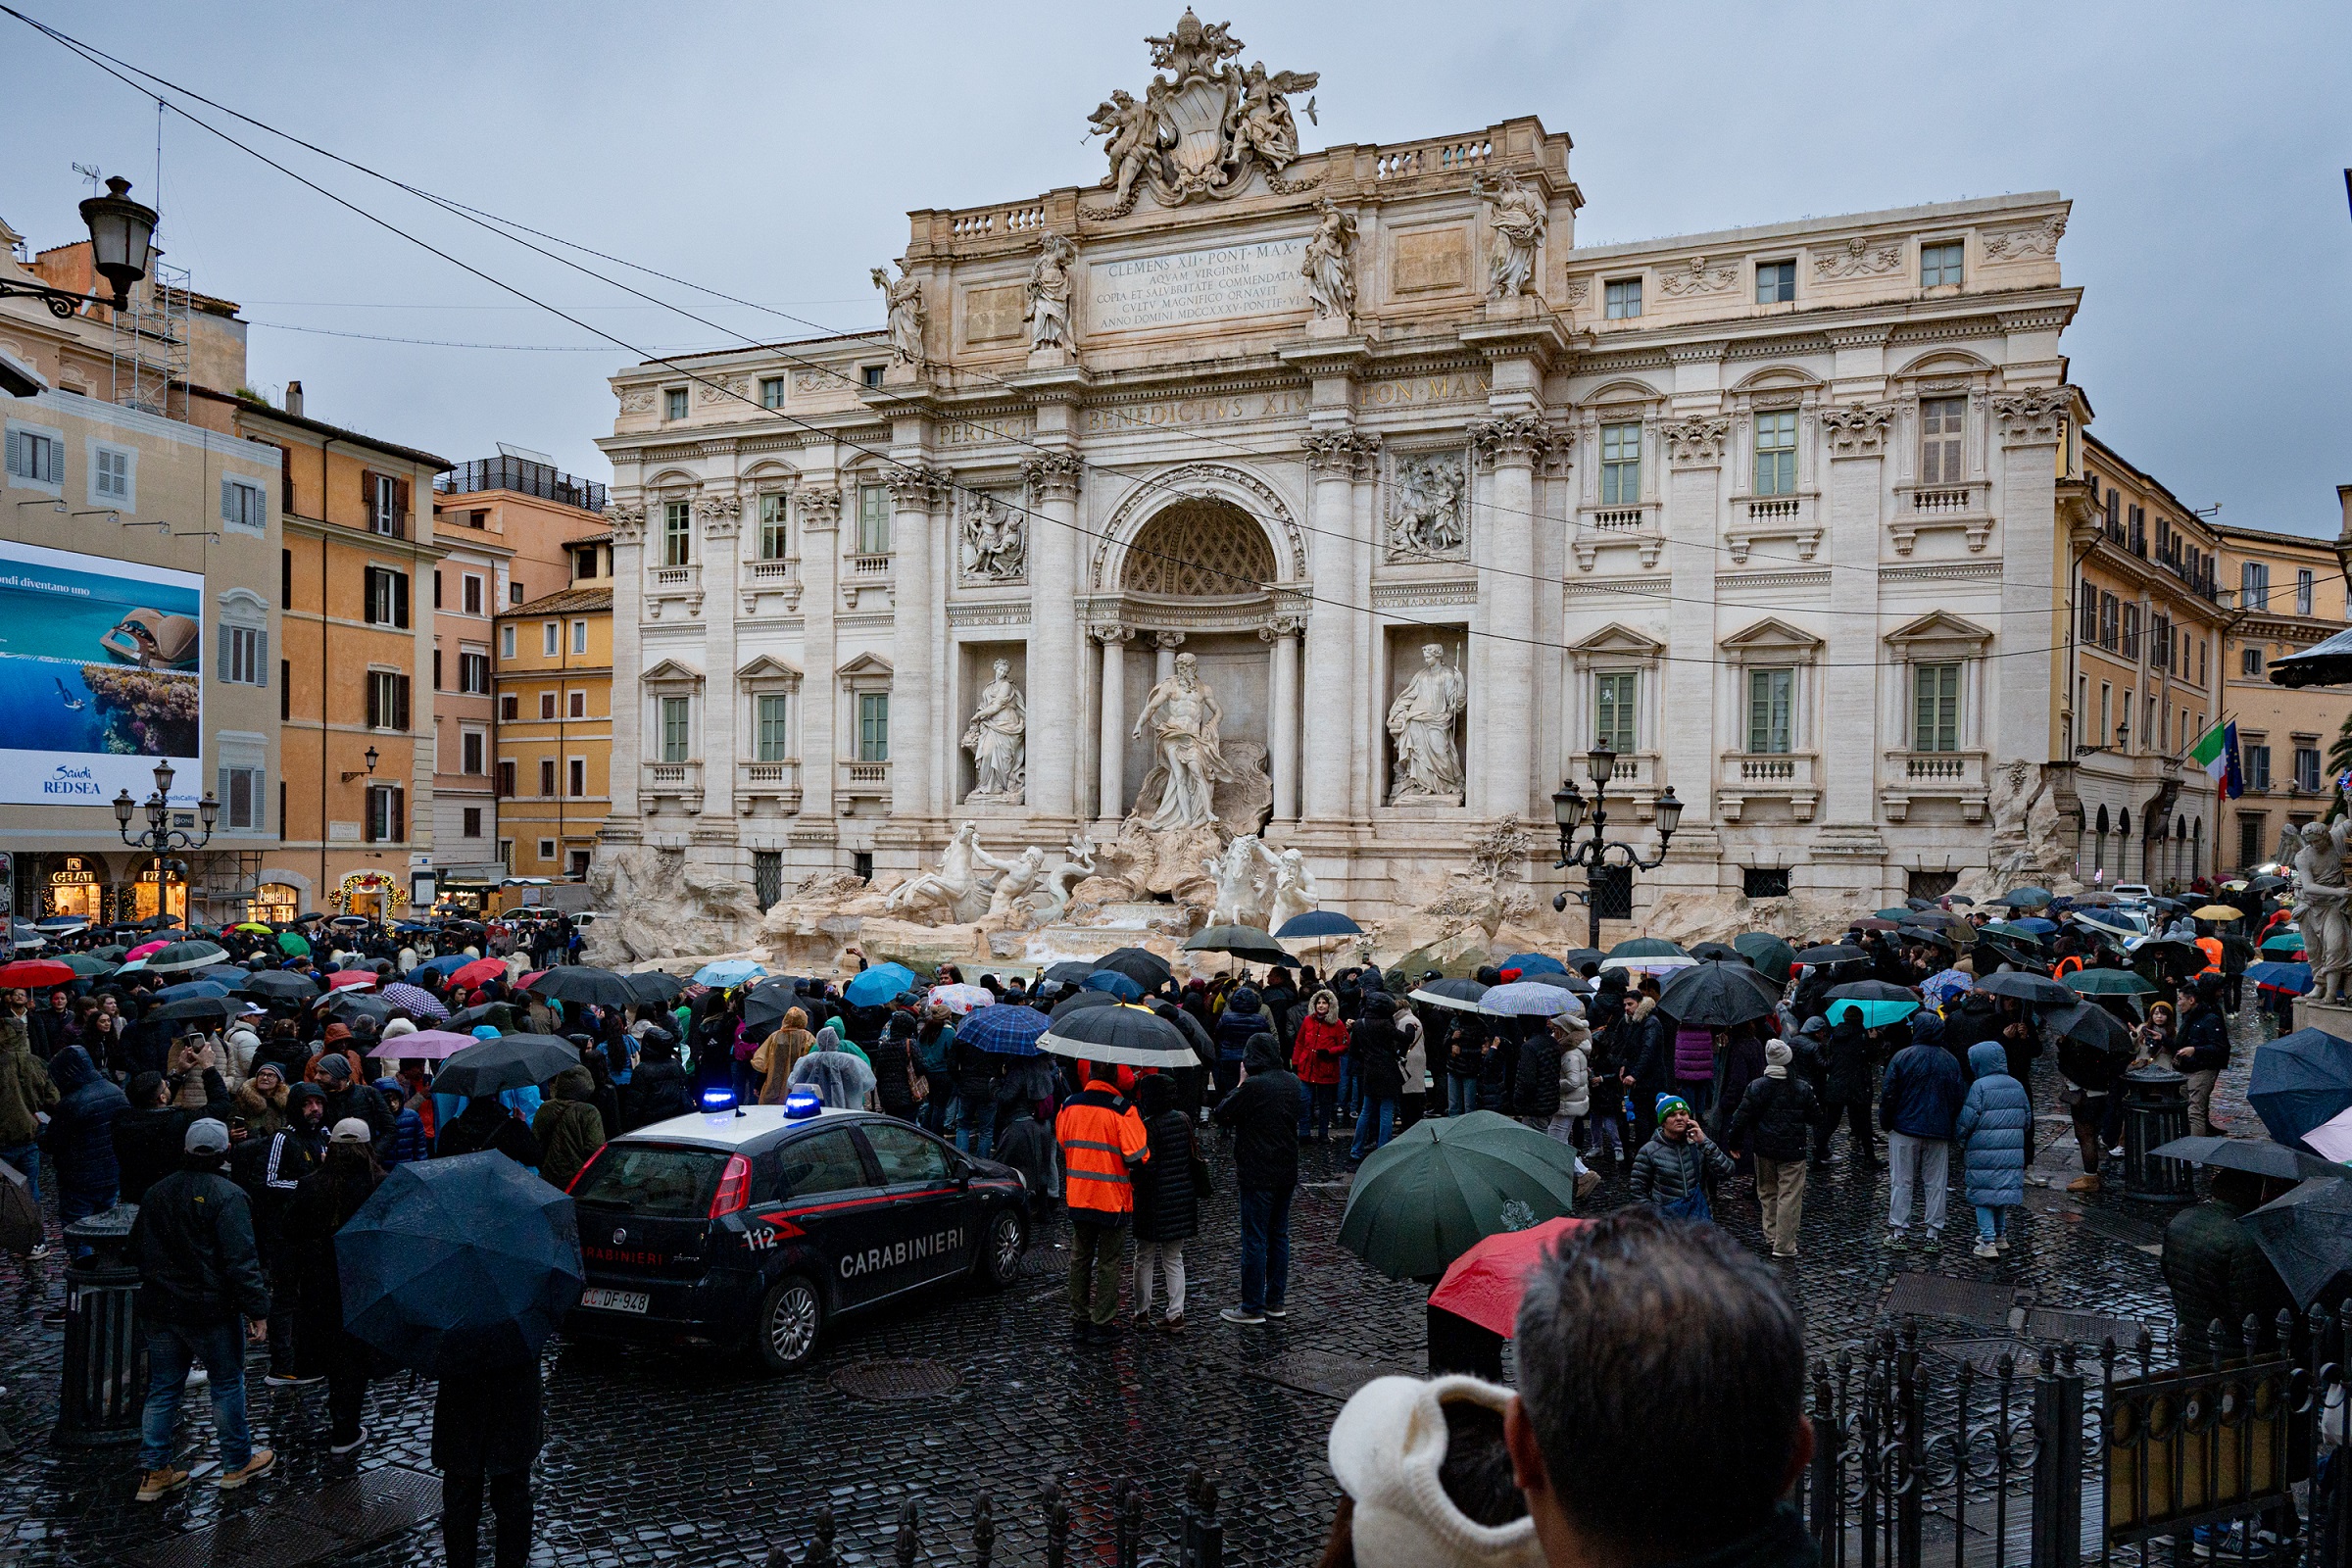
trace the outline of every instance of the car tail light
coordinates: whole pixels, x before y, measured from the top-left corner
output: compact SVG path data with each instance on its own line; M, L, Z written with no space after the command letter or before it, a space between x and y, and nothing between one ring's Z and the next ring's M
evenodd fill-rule
M712 1220L748 1207L752 1171L751 1162L745 1155L735 1154L729 1156L710 1208L709 1217Z
M577 1187L601 1157L605 1146L600 1145L598 1149L565 1185L564 1190L567 1195L573 1193Z

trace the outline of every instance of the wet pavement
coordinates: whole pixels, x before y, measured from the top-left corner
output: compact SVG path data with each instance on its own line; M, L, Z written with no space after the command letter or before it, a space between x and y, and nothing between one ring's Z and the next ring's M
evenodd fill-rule
M1224 1490L1229 1557L1251 1564L1312 1560L1337 1495L1324 1453L1338 1395L1365 1375L1423 1369L1424 1293L1375 1275L1334 1242L1347 1193L1340 1147L1305 1151L1306 1185L1296 1203L1290 1319L1244 1330L1216 1320L1239 1294L1230 1164L1221 1156L1200 1234L1188 1247L1188 1332L1128 1336L1110 1350L1074 1348L1061 1287L1061 1226L1042 1230L1020 1281L1003 1293L954 1286L838 1327L809 1370L764 1377L751 1358L557 1342L547 1354L547 1445L536 1476L540 1563L763 1564L772 1542L801 1558L816 1509L831 1505L847 1561L886 1561L903 1499L921 1501L924 1559L967 1562L973 1499L992 1499L998 1562L1043 1561L1040 1486L1057 1482L1072 1506L1073 1551L1108 1551L1111 1485L1124 1477L1145 1491L1145 1551L1165 1550L1187 1469L1196 1465ZM278 1449L275 1473L234 1494L200 1483L160 1506L135 1504L130 1451L74 1452L53 1445L63 1280L0 1257L0 1565L346 1563L368 1568L442 1562L429 1467L430 1385L400 1375L370 1392L367 1447L343 1460L328 1456L323 1388L266 1390L256 1362L248 1380L256 1440ZM2079 1168L2046 1058L2035 1069L2037 1173L2051 1179L2012 1220L2013 1250L1995 1262L1970 1256L1971 1211L1953 1202L1950 1239L1938 1250L1885 1250L1886 1178L1845 1164L1812 1180L1792 1280L1817 1350L1853 1343L1885 1323L1889 1306L1942 1313L1922 1332L1955 1338L2038 1332L2091 1340L2143 1322L2163 1345L2167 1303L2155 1250L2169 1208L2062 1190ZM910 1398L853 1397L859 1363L901 1357L929 1364L907 1370L954 1389ZM2257 1028L2249 1011L2215 1109L2259 1134L2242 1100ZM1762 1251L1752 1189L1741 1179L1719 1198L1718 1223ZM179 1429L185 1454L211 1458L210 1406L192 1390ZM1624 1201L1623 1178L1611 1178L1587 1211Z

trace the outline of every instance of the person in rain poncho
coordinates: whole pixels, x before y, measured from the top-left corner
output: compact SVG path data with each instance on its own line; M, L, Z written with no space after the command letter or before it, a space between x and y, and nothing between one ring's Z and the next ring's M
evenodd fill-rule
M825 1105L832 1108L866 1109L877 1083L872 1068L863 1058L843 1049L835 1031L829 1026L818 1032L814 1048L792 1067L788 1082L791 1087L808 1086L817 1090Z

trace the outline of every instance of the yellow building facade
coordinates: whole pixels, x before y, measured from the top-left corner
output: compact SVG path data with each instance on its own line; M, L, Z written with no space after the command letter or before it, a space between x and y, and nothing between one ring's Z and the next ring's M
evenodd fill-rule
M513 609L498 617L494 676L497 708L496 754L500 853L514 876L585 881L598 833L611 809L612 650L609 537L573 542L574 585Z
M2334 791L2326 759L2352 708L2352 694L2330 687L2282 688L2267 678L2271 661L2304 649L2344 628L2347 617L2346 585L2337 564L2336 541L2234 525L2217 525L2223 585L2233 592L2236 611L2225 640L2222 712L2239 728L2244 795L2221 804L2220 866L2239 872L2276 858L2282 830L2326 815Z

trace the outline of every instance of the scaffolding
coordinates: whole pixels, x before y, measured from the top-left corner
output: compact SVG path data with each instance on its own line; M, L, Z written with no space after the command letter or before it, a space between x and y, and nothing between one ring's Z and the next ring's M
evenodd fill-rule
M188 270L165 266L158 260L148 279L134 290L129 307L112 311L113 329L110 346L110 402L168 417L172 384L186 384L190 372L192 294Z

